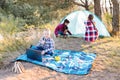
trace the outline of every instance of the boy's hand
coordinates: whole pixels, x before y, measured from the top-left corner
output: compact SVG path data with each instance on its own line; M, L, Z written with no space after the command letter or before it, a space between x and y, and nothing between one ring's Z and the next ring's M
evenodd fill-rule
M43 56L45 53L44 49L41 53Z
M39 43L44 44L45 44L45 41L43 40Z

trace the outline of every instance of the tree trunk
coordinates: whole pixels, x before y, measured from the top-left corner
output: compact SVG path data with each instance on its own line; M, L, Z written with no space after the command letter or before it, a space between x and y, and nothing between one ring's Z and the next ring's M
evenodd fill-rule
M110 14L112 14L112 5L111 0L109 0L110 8Z
M108 12L107 5L107 1L105 0L105 10L107 14Z
M0 0L0 6L3 10L5 4L5 0Z
M85 9L89 11L89 7L88 0L85 0Z
M102 1L101 4L101 13L105 14L104 5L104 1Z
M101 10L100 1L102 0L94 0L94 11L97 16L101 19Z
M113 4L113 13L112 24L113 28L112 32L113 36L119 36L119 12L120 14L119 8L119 4L118 0L111 0Z

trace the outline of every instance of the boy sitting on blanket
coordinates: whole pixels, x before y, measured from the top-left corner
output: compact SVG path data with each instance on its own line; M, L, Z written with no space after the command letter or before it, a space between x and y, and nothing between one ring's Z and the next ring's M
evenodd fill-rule
M43 35L39 41L39 42L36 46L38 51L39 50L40 50L42 55L46 55L47 54L52 56L54 52L55 45L54 41L51 37L51 31L49 29L45 29L43 33Z

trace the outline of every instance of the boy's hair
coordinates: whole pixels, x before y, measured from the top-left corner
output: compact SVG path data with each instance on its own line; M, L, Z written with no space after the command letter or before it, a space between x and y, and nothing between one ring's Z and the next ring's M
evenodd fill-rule
M92 14L89 14L88 19L91 20L94 18Z
M66 20L65 18L64 23L70 23L70 22L67 18Z
M50 29L46 28L45 30L44 28L44 32L48 32L50 35L51 33Z

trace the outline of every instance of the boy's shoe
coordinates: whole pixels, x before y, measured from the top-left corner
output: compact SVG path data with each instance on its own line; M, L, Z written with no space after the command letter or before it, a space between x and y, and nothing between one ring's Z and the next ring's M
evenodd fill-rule
M65 35L62 37L66 39L68 36L69 35Z

